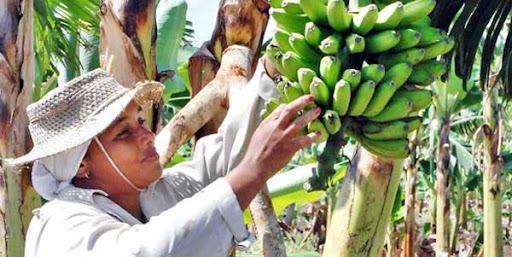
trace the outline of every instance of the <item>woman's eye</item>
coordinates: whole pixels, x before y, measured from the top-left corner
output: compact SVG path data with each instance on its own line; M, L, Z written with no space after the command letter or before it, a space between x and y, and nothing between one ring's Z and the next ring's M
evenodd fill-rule
M146 120L143 118L138 118L139 125L140 124L142 124L140 125L145 124Z
M117 137L121 137L128 134L129 132L129 130L127 129L123 129L121 133L117 135L119 136Z

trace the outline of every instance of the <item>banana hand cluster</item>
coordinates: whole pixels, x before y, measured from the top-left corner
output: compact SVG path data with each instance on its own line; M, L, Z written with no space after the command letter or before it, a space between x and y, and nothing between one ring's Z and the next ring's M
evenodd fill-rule
M446 65L438 57L450 51L454 46L455 40L447 36L446 32L430 25L429 13L433 11L436 4L436 0L413 0L405 1L381 0L355 10L348 10L344 0L270 0L272 15L279 25L274 36L277 45L270 44L267 48L267 54L274 63L281 76L277 84L281 99L270 99L261 114L264 119L282 102L289 103L304 94L312 94L315 101L298 115L317 106L322 107L322 115L316 120L310 123L304 133L318 131L323 132L319 142L327 140L328 136L339 132L344 123L348 124L344 132L355 139L370 152L386 158L405 158L409 152L407 135L421 126L421 119L416 114L430 105L432 100L432 92L424 88L446 72Z

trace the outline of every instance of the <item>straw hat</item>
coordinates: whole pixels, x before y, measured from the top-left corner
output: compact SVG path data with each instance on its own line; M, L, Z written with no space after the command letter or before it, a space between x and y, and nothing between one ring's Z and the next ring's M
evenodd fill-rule
M97 69L76 78L53 90L37 102L27 106L27 112L30 124L29 129L34 145L33 149L27 154L15 159L7 159L8 164L17 165L33 161L40 158L56 154L78 146L91 139L105 130L120 114L132 100L143 107L160 101L162 95L163 85L157 82L148 82L138 83L134 89L127 89L122 86L104 70Z

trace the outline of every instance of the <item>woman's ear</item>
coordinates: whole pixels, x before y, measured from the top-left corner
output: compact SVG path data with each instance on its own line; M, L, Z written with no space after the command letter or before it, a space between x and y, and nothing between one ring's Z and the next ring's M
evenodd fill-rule
M90 171L88 167L87 160L86 162L85 157L81 162L76 175L75 177L78 178L86 178L90 175Z

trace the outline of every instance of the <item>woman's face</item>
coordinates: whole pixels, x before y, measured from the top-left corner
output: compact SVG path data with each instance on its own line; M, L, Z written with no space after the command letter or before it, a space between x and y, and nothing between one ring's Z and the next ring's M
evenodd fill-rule
M102 133L98 137L108 153L114 162L124 174L127 177L139 188L145 188L161 176L162 169L159 163L159 157L154 146L154 135L144 124L140 107L132 101L121 115ZM90 185L103 190L110 194L121 193L133 190L117 173L101 150L97 143L93 140L84 161L90 174L87 184L95 183Z

